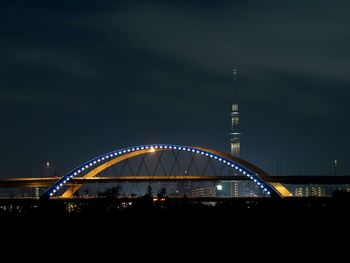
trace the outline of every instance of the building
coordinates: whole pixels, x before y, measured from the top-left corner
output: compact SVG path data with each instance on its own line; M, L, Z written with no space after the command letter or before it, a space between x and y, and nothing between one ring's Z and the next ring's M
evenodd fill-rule
M231 196L236 197L255 197L263 195L263 192L262 192L260 187L251 181L250 180L248 181L233 181L231 184Z
M40 188L39 187L35 187L34 190L34 197L39 198L40 196Z
M193 188L192 191L192 197L215 197L216 195L216 187L212 187L208 186L206 187L201 187Z
M293 196L298 197L322 197L326 196L326 191L324 186L316 185L305 185L301 186L297 186L295 187Z

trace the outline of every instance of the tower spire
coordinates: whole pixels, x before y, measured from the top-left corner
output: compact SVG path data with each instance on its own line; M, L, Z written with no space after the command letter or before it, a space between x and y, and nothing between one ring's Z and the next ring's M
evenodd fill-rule
M237 75L238 73L236 68L234 68L233 71L233 102L236 103L237 101L237 77L238 77Z

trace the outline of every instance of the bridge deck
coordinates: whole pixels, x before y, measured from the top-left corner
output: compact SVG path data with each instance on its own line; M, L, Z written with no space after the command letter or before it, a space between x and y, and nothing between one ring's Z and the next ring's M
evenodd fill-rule
M187 175L185 176L112 176L104 177L82 178L77 177L71 179L68 185L91 183L101 183L124 182L146 182L151 181L155 182L166 181L235 181L248 181L247 177L243 176L205 176ZM267 181L271 183L294 184L323 184L325 185L350 184L350 176L270 176ZM0 188L25 188L44 187L48 187L60 179L60 177L53 177L51 178L8 178L0 179Z

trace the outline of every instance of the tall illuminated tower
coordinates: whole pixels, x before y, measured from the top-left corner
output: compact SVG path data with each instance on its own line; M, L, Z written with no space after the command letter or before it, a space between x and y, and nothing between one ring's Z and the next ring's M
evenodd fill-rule
M230 137L231 135L230 142L230 149L231 155L238 157L240 156L240 144L241 134L239 131L239 108L237 100L237 69L233 69L233 84L234 88L233 101L231 113L231 128Z
M240 144L241 134L239 131L239 108L237 98L237 73L238 75L237 69L233 69L233 90L234 88L233 97L233 102L231 112L231 130L229 134L230 136L230 152L232 156L239 157L240 155L241 146ZM240 196L242 185L239 181L233 181L231 184L231 196L238 197Z

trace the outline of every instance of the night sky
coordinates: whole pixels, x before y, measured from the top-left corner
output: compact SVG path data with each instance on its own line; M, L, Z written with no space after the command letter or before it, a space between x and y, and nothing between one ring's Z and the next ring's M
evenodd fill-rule
M153 143L172 143L203 146L229 151L230 110L232 101L232 67L239 70L239 102L241 114L242 157L275 174L278 160L282 162L282 174L333 174L332 160L339 159L338 174L350 174L349 152L350 144L349 100L350 96L350 2L333 0L285 1L140 1L22 1L8 0L0 3L0 107L1 125L0 136L0 177L41 176L44 162L50 159L57 174L61 175L82 162L103 153L125 146Z

